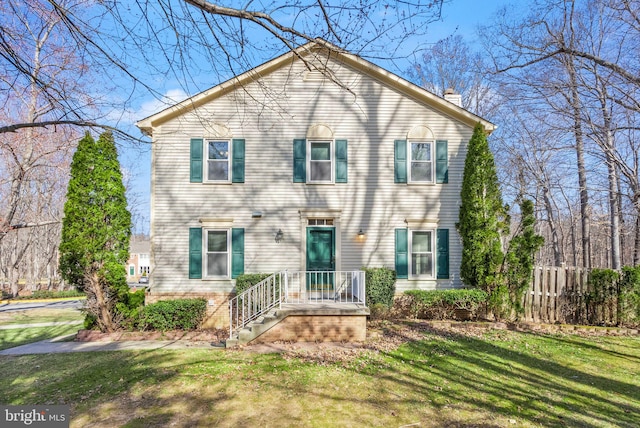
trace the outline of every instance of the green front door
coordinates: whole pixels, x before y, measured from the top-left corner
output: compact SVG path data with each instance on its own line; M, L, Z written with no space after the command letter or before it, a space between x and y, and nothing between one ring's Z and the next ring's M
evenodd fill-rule
M325 294L333 291L335 264L335 227L307 227L307 236L307 288L308 291L316 291Z

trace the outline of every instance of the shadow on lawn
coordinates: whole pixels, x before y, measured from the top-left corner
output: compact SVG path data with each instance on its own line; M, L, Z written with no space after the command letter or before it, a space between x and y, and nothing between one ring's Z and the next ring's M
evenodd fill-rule
M581 347L635 361L637 357L608 350L574 339L530 333L523 333L536 341L541 357L499 346L489 341L428 327L428 333L435 334L437 338L410 342L398 351L388 353L389 357L407 368L386 379L392 382L428 394L444 397L446 401L468 403L491 412L545 426L637 426L640 412L640 390L638 386L607 377L607 367L600 367L602 375L596 375L572 368L566 362L545 357L544 343L561 341L577 349Z
M197 350L190 352L170 351L106 352L0 357L3 367L3 381L0 385L0 402L8 404L72 404L72 426L112 427L215 426L256 426L282 423L289 426L317 425L324 420L310 421L306 413L332 412L335 420L354 426L388 426L390 420L419 422L424 426L471 427L492 428L504 426L507 419L515 419L520 425L563 426L606 426L635 427L640 413L639 388L636 384L613 379L622 377L620 371L609 375L606 367L590 372L571 367L580 361L549 354L545 347L561 341L566 349L589 348L595 361L604 361L607 353L626 359L637 357L599 348L578 338L519 333L518 341L485 339L429 328L423 340L411 341L395 351L343 365L330 365L326 369L271 354L256 356L240 352ZM334 388L330 376L341 376L344 382L340 391ZM531 342L531 348L521 352L508 346L522 347L524 342ZM273 406L269 410L272 420L265 420L262 406ZM476 419L464 421L466 415Z
M57 337L74 333L78 326L66 325L56 325L58 326L40 327L31 327L4 329L0 330L0 350L7 349L26 344L51 339Z

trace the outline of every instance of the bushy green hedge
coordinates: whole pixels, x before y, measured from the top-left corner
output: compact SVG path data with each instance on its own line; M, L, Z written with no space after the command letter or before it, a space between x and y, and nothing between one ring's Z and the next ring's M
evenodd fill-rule
M640 326L640 266L635 267L624 267L622 270L622 277L619 284L619 300L618 305L619 309L619 323L625 325L636 326Z
M252 274L243 274L239 275L236 279L236 287L235 285L236 294L239 294L243 292L247 289L253 286L272 275L271 273L254 273Z
M86 296L86 294L75 289L73 290L60 291L40 290L35 291L29 296L21 296L16 299L20 300L39 299L64 298L77 297L82 297Z
M123 296L121 301L116 304L116 313L120 316L118 317L120 326L128 330L131 330L136 328L140 322L144 308L145 296L145 289L140 289L134 292L129 292Z
M194 299L182 299L158 301L158 302L144 306L141 315L141 320L139 324L142 329L166 331L169 330L193 330L198 328L204 319L206 311L207 303L205 299L199 298Z
M403 298L397 304L404 306L406 311L415 318L434 319L454 319L456 316L456 309L465 309L471 312L471 317L476 319L479 307L487 302L488 294L480 289L450 289L448 290L415 290L405 291Z
M384 305L387 308L391 308L394 302L396 279L396 274L395 270L382 267L380 268L362 268L365 272L366 290L366 302L368 306Z

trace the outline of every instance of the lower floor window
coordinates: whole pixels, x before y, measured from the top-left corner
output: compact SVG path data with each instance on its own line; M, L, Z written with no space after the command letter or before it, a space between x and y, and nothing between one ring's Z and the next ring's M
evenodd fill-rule
M206 251L206 276L211 277L228 277L229 273L229 230L206 230L206 241L205 245Z
M411 231L410 237L411 269L411 276L417 276L434 277L434 264L433 241L434 235L433 231Z

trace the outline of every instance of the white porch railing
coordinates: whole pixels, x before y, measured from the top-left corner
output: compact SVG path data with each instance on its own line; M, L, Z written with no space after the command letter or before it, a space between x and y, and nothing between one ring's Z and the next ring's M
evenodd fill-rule
M295 272L283 271L274 274L233 298L229 301L230 325L230 337L234 337L239 331L253 321L269 312L272 308L279 307L284 303L291 304L357 304L366 305L366 298L365 271L317 271Z

